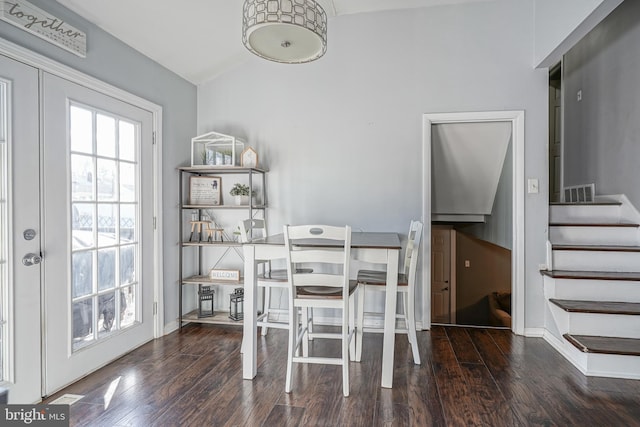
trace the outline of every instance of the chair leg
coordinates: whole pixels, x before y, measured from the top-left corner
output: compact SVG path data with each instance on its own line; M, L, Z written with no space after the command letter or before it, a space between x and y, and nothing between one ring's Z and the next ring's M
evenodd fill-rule
M289 307L289 338L288 342L287 365L285 388L285 393L290 393L292 388L292 380L293 358L294 354L296 351L296 343L299 326L299 322L297 309L290 304Z
M264 314L264 321L268 323L270 313L269 313L271 305L271 294L269 286L265 286L263 294L264 296L263 312ZM262 336L266 336L268 332L268 327L263 325L261 331Z
M342 330L342 360L343 382L343 395L347 398L349 395L349 346L350 348L349 339L349 317L348 313L343 313ZM348 309L345 305L345 310L348 311Z
M310 329L309 310L308 306L301 309L302 313L302 323L301 327L307 329L302 339L303 357L309 357L309 341Z
M348 302L349 306L349 322L347 334L348 339L350 335L349 344L349 361L356 361L356 353L358 330L356 323L355 298L355 294L350 297ZM350 336L351 331L354 331L354 335Z
M416 330L415 313L415 302L413 298L409 298L408 293L404 293L404 298L403 296L404 304L404 309L409 340L412 349L414 364L419 365L421 364L418 345Z
M362 349L363 330L364 320L364 305L366 285L360 285L360 289L356 292L358 293L357 298L358 307L357 312L357 318L356 345L356 350L355 361L359 362L361 361Z

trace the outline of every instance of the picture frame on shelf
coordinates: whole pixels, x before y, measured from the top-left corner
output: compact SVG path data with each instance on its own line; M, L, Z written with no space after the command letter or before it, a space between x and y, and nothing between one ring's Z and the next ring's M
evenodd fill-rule
M212 176L191 176L189 180L189 204L194 205L202 205L206 206L221 205L221 178Z
M241 154L241 166L247 168L256 168L258 165L258 155L256 151L251 147L247 147Z

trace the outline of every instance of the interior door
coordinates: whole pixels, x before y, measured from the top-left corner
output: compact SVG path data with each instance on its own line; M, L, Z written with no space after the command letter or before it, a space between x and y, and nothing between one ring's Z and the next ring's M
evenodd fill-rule
M50 74L43 73L44 150L43 168L44 238L45 255L44 276L45 337L44 390L48 395L153 338L154 315L153 272L153 158L152 113Z
M41 396L40 301L40 272L39 163L38 92L38 71L34 68L0 55L0 184L0 292L2 324L0 328L1 358L1 385L9 389L9 403L33 403L39 401Z
M433 227L431 233L432 238L431 249L431 279L432 323L442 323L446 324L451 323L451 285L450 281L451 275L451 233L449 229L441 229Z

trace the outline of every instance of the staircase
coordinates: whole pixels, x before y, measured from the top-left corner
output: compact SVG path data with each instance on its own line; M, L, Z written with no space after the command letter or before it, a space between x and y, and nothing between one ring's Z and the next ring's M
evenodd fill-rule
M640 379L640 214L629 202L625 196L598 196L595 203L551 204L550 209L548 271L543 271L545 297L548 301L545 321L548 333L544 338L586 375Z

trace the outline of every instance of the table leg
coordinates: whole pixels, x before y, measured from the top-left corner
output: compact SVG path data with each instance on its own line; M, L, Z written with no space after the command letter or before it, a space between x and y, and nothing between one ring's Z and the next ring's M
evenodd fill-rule
M382 375L381 386L387 388L391 388L393 384L393 377L394 355L397 293L397 280L398 274L399 250L387 250L387 269L385 306L384 325L383 351L382 366Z
M257 373L257 305L256 299L257 289L255 270L256 270L255 253L255 247L252 245L243 245L245 265L244 266L244 309L243 332L242 353L243 379L253 379Z

